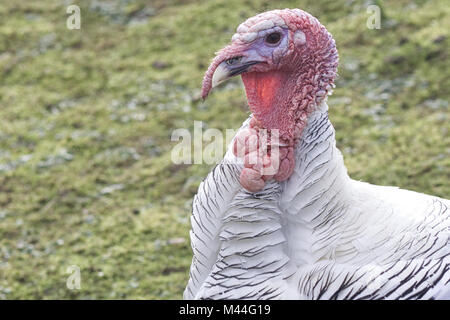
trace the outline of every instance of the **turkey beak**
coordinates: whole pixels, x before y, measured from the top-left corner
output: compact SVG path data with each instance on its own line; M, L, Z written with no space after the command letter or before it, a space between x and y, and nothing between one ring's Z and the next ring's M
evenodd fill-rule
M237 56L239 57L234 57L226 60L219 64L214 73L212 79L212 88L216 87L216 86L230 78L243 73L251 66L258 63L257 61L245 61L246 59L241 56Z
M231 45L221 50L212 62L203 79L202 92L202 98L205 99L209 93L211 89L228 79L234 76L244 73L252 66L263 61L250 50L246 52L246 50L237 50L234 48L232 43ZM234 52L234 54L230 54L230 50Z

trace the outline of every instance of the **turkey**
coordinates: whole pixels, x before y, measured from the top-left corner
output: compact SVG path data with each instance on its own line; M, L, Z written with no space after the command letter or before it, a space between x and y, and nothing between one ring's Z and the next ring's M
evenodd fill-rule
M440 198L392 187L378 186L353 180L348 176L341 152L336 147L334 128L329 120L326 98L332 92L338 64L338 54L333 38L317 19L299 8L265 12L247 20L239 26L230 44L217 53L204 77L202 95L205 99L212 88L231 77L241 75L252 115L243 124L232 141L223 159L202 182L194 199L190 233L193 256L188 283L184 293L184 299L450 299L450 201Z

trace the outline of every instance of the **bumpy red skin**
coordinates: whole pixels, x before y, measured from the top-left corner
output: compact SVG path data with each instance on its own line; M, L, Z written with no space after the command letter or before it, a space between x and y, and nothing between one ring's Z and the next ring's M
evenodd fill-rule
M279 141L272 136L268 138L264 136L267 132L270 136L270 131L264 130L256 119L252 118L249 125L249 129L245 129L238 133L234 141L233 152L237 157L243 159L244 167L240 176L240 183L245 189L251 192L256 192L264 188L266 182L273 178L277 181L283 181L289 178L293 171L295 163L294 154L294 145L288 141ZM276 147L271 146L271 143L277 143ZM268 139L268 144L263 142ZM283 146L278 146L278 144L283 144Z
M334 40L318 20L306 12L296 9L286 9L266 12L249 19L244 23L249 27L262 21L272 19L274 13L283 19L289 31L289 42L287 51L275 53L262 64L257 64L242 75L249 106L253 114L249 129L243 131L235 138L234 154L244 160L244 167L240 176L240 182L244 188L251 192L256 192L264 188L266 182L272 178L278 181L284 181L290 177L295 167L294 148L307 122L308 116L314 109L332 90L334 80L337 72L338 56ZM211 80L215 70L220 63L234 56L243 55L250 45L237 39L219 52L205 75L202 91L203 99L207 96L211 88ZM263 128L270 132L279 132L279 140L282 145L277 152L272 152L271 147L267 148L261 144ZM300 37L295 33L301 31Z

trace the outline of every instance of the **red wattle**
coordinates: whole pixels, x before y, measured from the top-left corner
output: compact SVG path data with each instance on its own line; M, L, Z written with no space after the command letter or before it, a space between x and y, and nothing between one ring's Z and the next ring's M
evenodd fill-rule
M283 114L283 107L276 101L282 101L283 88L286 81L286 77L285 73L277 70L271 70L273 71L261 72L242 73L242 78L246 91L247 98L250 109L258 121L267 129L281 129L286 128L286 113Z

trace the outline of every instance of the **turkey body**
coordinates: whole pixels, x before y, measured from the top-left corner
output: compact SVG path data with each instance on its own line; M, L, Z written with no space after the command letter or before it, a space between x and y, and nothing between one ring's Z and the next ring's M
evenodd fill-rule
M221 163L217 165L201 184L193 203L191 240L193 255L189 281L184 294L184 299L450 299L450 201L440 198L392 187L377 186L353 180L348 176L341 153L336 147L334 129L328 118L328 108L325 100L310 116L295 151L295 168L291 178L282 182L269 182L260 192L249 193L239 184L239 176L242 166L229 149ZM248 127L248 119L239 130Z

